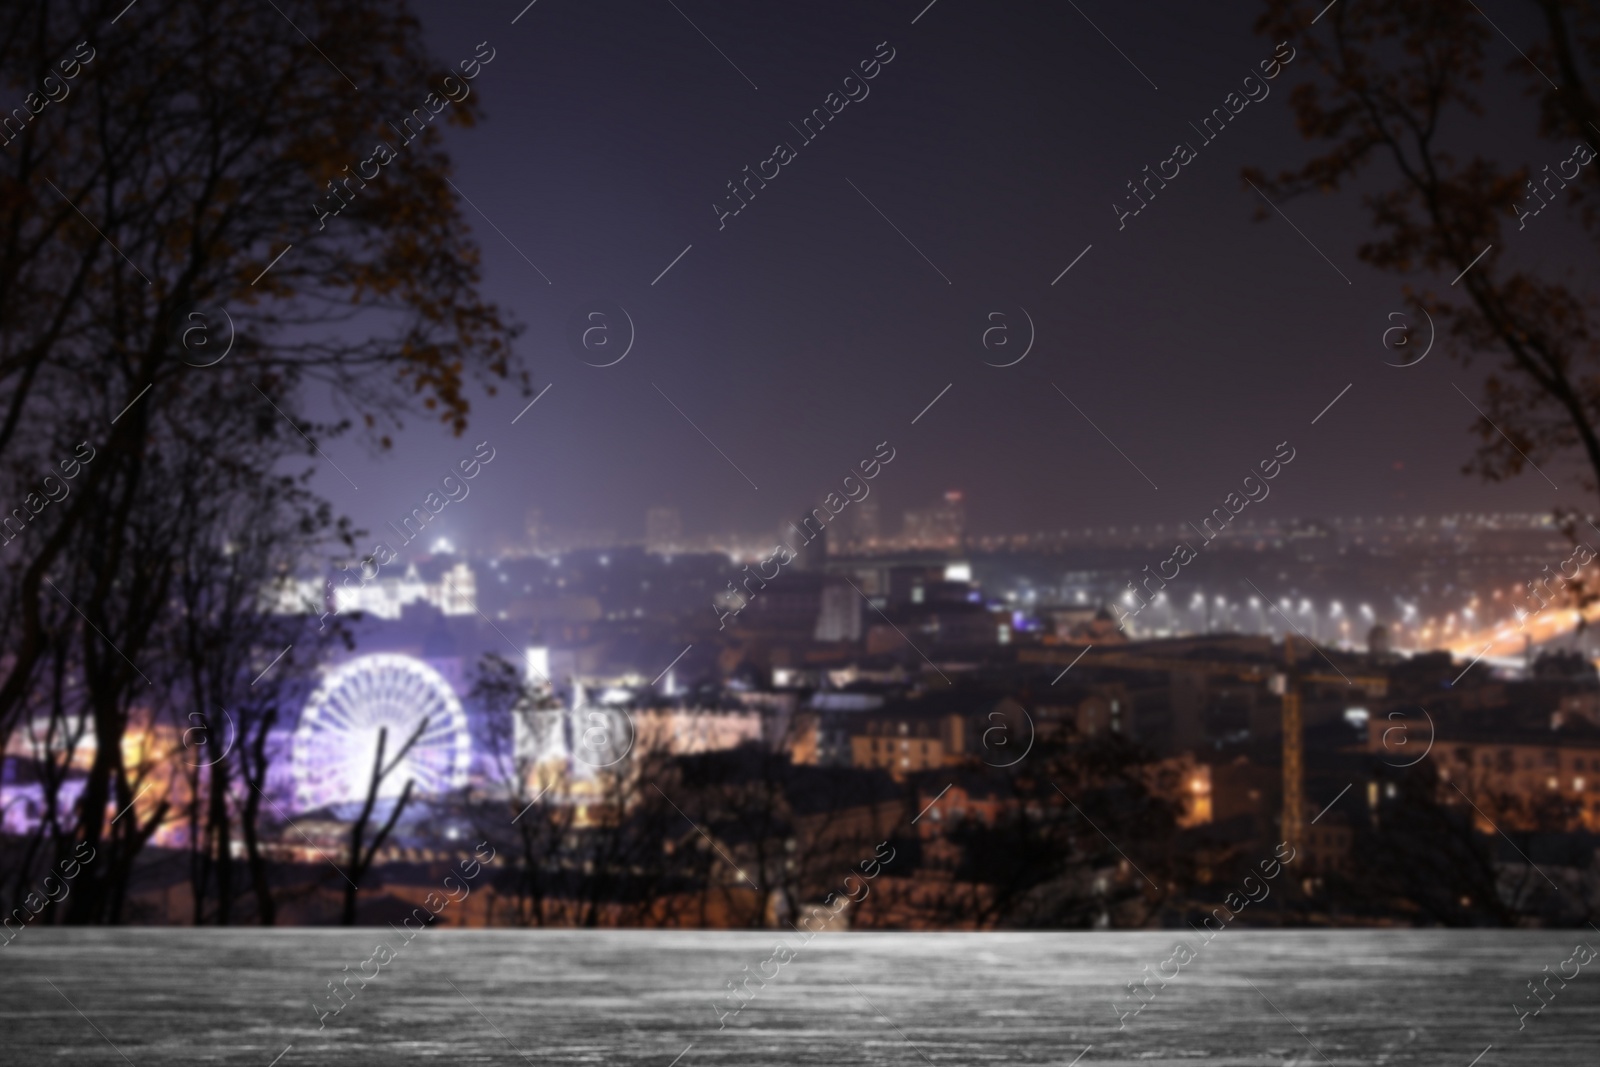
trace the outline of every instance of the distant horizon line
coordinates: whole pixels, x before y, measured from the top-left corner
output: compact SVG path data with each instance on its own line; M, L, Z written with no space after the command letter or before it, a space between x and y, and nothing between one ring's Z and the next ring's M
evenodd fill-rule
M723 531L681 536L681 541L653 545L646 534L619 535L609 530L552 531L554 545L529 544L527 539L498 547L439 545L417 550L411 559L449 557L466 558L513 553L546 556L568 553L642 548L648 553L660 555L689 555L750 550L776 534L772 532ZM1322 527L1342 530L1349 527L1410 528L1461 526L1471 529L1497 529L1497 524L1513 523L1507 530L1558 533L1563 529L1552 512L1466 512L1454 511L1388 515L1312 517L1292 516L1268 520L1258 525L1252 519L1230 530L1236 540L1242 529L1265 534ZM1187 528L1183 521L1171 523L1143 523L963 534L961 545L909 541L905 535L830 538L830 545L882 552L943 552L1002 547L996 543L1031 538L1045 541L1108 538L1148 537Z

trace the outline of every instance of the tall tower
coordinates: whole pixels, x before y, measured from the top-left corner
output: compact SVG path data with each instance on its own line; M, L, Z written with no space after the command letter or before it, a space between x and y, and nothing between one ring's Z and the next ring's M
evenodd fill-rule
M1297 849L1304 843L1305 820L1304 809L1303 732L1300 684L1293 636L1285 634L1284 643L1286 669L1283 697L1282 746L1283 786L1281 832L1285 842Z
M542 511L538 508L530 507L525 510L524 529L527 548L536 551L544 547L547 531L542 520Z
M944 493L943 504L937 511L939 518L939 540L950 542L950 547L959 554L965 545L965 529L966 517L963 492L959 490L951 490Z

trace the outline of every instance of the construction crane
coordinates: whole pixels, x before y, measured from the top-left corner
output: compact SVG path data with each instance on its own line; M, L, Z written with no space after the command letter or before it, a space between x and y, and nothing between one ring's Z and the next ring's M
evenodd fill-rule
M1298 849L1305 840L1303 685L1322 684L1360 687L1368 696L1383 698L1389 681L1385 676L1347 675L1334 668L1335 673L1303 672L1298 668L1295 636L1284 636L1285 669L1279 673L1260 663L1236 663L1175 658L1111 651L1098 656L1091 666L1164 672L1184 672L1267 683L1270 692L1281 697L1283 797L1281 816L1282 839ZM1019 653L1019 661L1053 663L1068 660L1069 653L1026 649Z

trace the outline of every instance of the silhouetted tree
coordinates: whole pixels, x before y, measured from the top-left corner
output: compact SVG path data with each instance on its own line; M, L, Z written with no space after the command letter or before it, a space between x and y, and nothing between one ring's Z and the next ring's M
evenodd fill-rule
M1468 802L1444 803L1451 791L1431 761L1400 771L1379 765L1375 770L1384 799L1372 823L1357 823L1351 851L1352 868L1340 892L1377 912L1402 912L1421 922L1446 926L1516 926L1529 916L1518 904L1526 896L1527 880L1539 877L1532 869L1522 868L1518 886L1505 886L1504 872L1496 859L1496 839L1477 830L1478 815ZM1474 803L1496 810L1499 806L1488 789L1472 789Z
M266 736L277 719L278 704L296 694L299 676L315 665L344 633L339 617L312 625L303 612L320 613L320 603L295 603L303 595L292 580L296 563L345 533L326 503L311 496L299 479L275 473L273 456L257 454L251 465L231 464L227 469L244 484L227 487L203 486L201 496L182 502L194 517L174 547L177 577L171 645L182 665L171 706L180 741L177 757L188 777L188 813L194 922L231 923L235 898L233 845L236 833L244 845L257 921L270 926L276 917L260 843L260 812L266 786ZM263 574L283 578L264 589Z
M317 442L357 424L377 448L414 405L462 433L472 386L525 379L509 350L514 330L478 294L477 255L449 187L440 127L472 124L480 106L473 75L494 56L486 42L461 71L426 55L417 20L401 0L296 6L287 12L241 0L37 3L17 4L0 33L0 87L27 106L0 118L0 508L7 508L0 550L0 750L30 713L51 664L61 664L86 714L94 747L75 812L55 851L81 840L104 854L86 869L65 906L70 922L114 921L136 855L165 814L162 775L140 784L122 756L131 724L149 731L156 708L193 683L173 649L178 542L219 543L238 511L203 508L222 527L198 532L196 515L180 513L205 491L253 492L264 483L226 473L255 455L316 457ZM339 421L318 424L301 413L310 388L330 396ZM264 789L264 724L240 756L254 761L250 793ZM222 831L228 783L212 780L211 823ZM375 176L353 176L381 141L388 152ZM147 783L153 792L113 823ZM240 580L262 584L276 573L265 569ZM411 118L403 138L386 123Z
M1524 8L1535 17L1518 31L1536 35L1503 61L1508 73L1485 92L1488 49L1505 50L1502 40L1482 13L1448 0L1379 0L1331 5L1314 26L1294 0L1269 0L1257 26L1269 39L1290 41L1297 54L1292 72L1315 71L1288 99L1301 133L1327 151L1272 178L1251 167L1244 174L1271 195L1285 196L1350 187L1360 188L1374 230L1358 251L1366 263L1408 278L1424 273L1460 281L1406 291L1415 306L1430 311L1464 363L1483 353L1494 357L1481 405L1492 420L1473 423L1482 444L1470 469L1493 481L1516 475L1527 462L1576 450L1588 468L1587 486L1594 491L1600 476L1600 347L1595 292L1535 257L1514 268L1503 258L1547 198L1591 241L1600 240L1600 218L1595 197L1600 166L1588 165L1600 134L1600 104L1593 92L1600 72L1600 7L1589 1L1535 0ZM1547 145L1550 165L1500 163L1464 146L1506 143L1506 130L1535 135ZM1485 115L1491 97L1499 114L1491 127Z
M1174 852L1178 810L1175 804L1149 792L1141 770L1151 754L1118 733L1084 736L1065 728L1040 735L1027 759L1005 770L974 762L965 772L995 789L997 814L991 823L971 812L946 834L959 853L944 885L933 883L916 894L923 920L933 925L967 925L979 928L1141 926L1193 878L1188 861Z
M351 825L345 870L346 882L341 922L345 925L355 925L357 913L357 897L359 889L375 858L409 803L415 782L408 776L399 796L394 801L388 818L368 842L366 832L384 782L403 762L410 750L427 730L429 719L425 716L416 729L386 765L384 760L388 734L387 727L381 727L378 732L373 767L366 796L359 814Z

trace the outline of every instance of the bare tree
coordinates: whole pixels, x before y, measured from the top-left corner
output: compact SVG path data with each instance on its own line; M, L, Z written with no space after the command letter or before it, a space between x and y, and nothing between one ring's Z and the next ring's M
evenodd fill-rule
M21 730L29 756L15 761L16 779L37 788L38 799L32 828L8 859L11 876L9 887L0 899L8 900L7 911L18 908L65 843L71 844L73 825L63 797L63 787L82 758L89 721L81 692L67 684L74 675L69 660L76 647L65 632L57 632L51 639L44 683L30 696ZM41 914L45 923L56 917L58 902L48 902Z
M347 881L341 922L345 925L355 925L359 887L368 872L377 853L384 844L409 803L415 780L408 777L386 821L368 843L364 838L383 783L400 765L428 727L429 719L425 717L389 763L384 763L388 727L379 728L373 767L366 797L358 817L351 826L345 872Z
M172 708L181 742L176 756L189 780L189 841L194 922L231 923L235 898L233 844L236 832L244 842L257 920L269 923L274 915L259 839L260 805L265 791L265 744L279 705L295 691L295 678L317 663L344 633L340 620L314 628L292 609L315 614L322 605L293 603L301 595L291 578L296 562L315 553L331 535L341 544L349 537L342 524L334 523L327 505L311 496L297 479L274 474L271 454L257 454L250 466L230 465L236 485L210 485L203 498L186 502L195 518L175 548L178 574L173 648L183 667ZM286 579L264 588L262 577L273 573ZM214 887L215 906L206 911Z
M239 736L235 752L239 777L245 786L240 804L239 824L245 847L257 917L259 925L270 926L276 924L276 902L272 889L267 859L262 848L260 803L265 797L270 759L266 748L270 734L277 721L277 707L269 704L242 711L239 720Z

